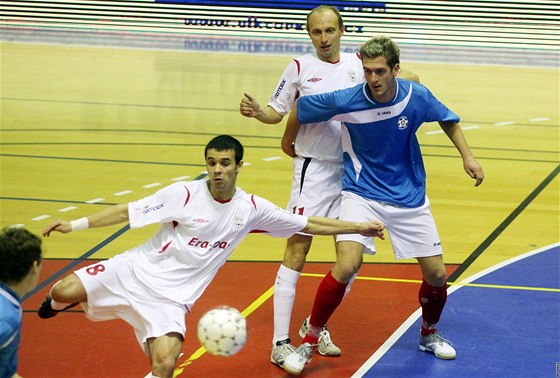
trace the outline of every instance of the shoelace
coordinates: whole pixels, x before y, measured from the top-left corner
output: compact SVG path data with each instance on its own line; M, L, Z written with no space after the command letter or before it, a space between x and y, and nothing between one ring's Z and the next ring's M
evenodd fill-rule
M443 337L440 333L435 333L433 337L433 341L441 345L442 345L445 343L449 344L451 346L453 345L452 342L451 342Z
M328 332L324 332L327 330L325 329L321 332L320 337L325 343L326 344L332 344L332 342L330 338L330 334Z
M301 345L298 349L297 351L298 353L301 357L305 357L307 360L313 353L315 347L316 349L317 345L318 344L309 344L307 345Z

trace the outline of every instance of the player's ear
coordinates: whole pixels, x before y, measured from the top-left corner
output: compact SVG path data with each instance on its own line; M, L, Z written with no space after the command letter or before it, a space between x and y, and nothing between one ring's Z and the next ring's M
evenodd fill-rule
M394 65L393 70L393 74L394 76L398 76L400 72L400 64L398 63Z
M237 165L236 171L238 174L240 170L244 163L243 159L242 161L241 159Z

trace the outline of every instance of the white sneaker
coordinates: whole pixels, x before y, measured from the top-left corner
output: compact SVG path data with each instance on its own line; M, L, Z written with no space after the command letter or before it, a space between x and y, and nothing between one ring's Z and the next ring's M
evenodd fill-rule
M318 344L318 353L324 356L329 356L333 357L341 355L341 349L334 344L331 339L330 334L328 330L326 325L325 325L319 335ZM299 336L303 338L307 333L309 317L304 320L302 325L299 330Z
M447 360L456 358L456 352L452 345L450 341L442 337L442 335L438 332L436 332L427 336L420 336L420 340L419 349L422 351L426 351L434 353L435 356L441 359L445 359Z
M303 343L292 353L286 357L284 361L282 366L285 371L293 375L299 375L302 371L307 363L309 363L311 360L313 352L313 346L308 343Z
M296 351L296 349L291 343L290 337L284 340L277 341L275 346L272 349L271 356L270 358L272 363L281 367L286 357Z

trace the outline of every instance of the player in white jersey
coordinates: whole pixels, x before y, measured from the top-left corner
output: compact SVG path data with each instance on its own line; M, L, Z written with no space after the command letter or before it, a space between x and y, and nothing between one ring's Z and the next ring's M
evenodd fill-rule
M419 291L419 299L422 309L420 350L432 352L441 359L455 359L456 353L450 342L444 339L436 328L447 297L446 272L442 257L442 248L426 195L425 186L425 173L419 145L415 133L423 122L438 121L462 156L465 170L479 185L484 177L483 170L474 158L458 124L459 118L433 96L429 90L420 84L396 78L399 70L399 48L388 37L377 37L365 43L360 50L366 83L343 90L300 98L290 116L286 128L287 138L292 138L302 125L332 119L339 120L343 123L342 135L345 173L343 183L340 218L345 220L378 219L386 224L396 258L416 258L421 268L423 282ZM300 347L285 359L283 368L291 374L300 374L315 349L321 329L341 302L348 283L361 266L364 252L374 252L373 239L339 236L337 240L337 260L331 272L326 275L318 289L309 322L308 330Z
M288 114L299 97L351 87L364 81L361 61L358 53L345 53L340 51L340 40L344 32L343 21L337 8L323 5L314 9L308 14L306 28L316 51L293 60L285 69L266 107L262 109L256 100L249 93L240 101L240 113L245 116L254 118L266 124L277 124ZM283 140L282 149L293 157L293 172L291 193L287 209L296 214L325 216L337 218L339 214L341 185L343 171L340 121L326 121L308 125L298 130L297 138ZM272 344L271 362L281 366L286 355L291 353L296 349L290 343L289 328L296 292L296 285L312 243L312 235L297 233L288 239L283 262L279 268L275 282L274 297L274 332ZM326 356L339 356L342 352L331 340L329 333L325 325L319 340L319 353ZM405 77L418 81L418 77L410 72L404 72ZM305 333L307 321L301 326L300 333Z
M181 352L185 333L185 316L241 240L251 232L264 233L274 237L288 237L297 232L328 235L356 232L366 235L383 237L383 225L377 221L360 223L340 221L329 218L294 215L255 195L248 194L236 186L237 176L243 164L243 147L234 137L223 135L211 140L205 148L205 157L209 180L174 183L143 199L126 204L115 205L90 216L69 222L59 219L46 227L42 235L47 236L54 231L65 233L87 228L108 226L129 221L132 228L153 224L161 224L159 231L145 243L105 261L82 268L55 284L39 310L39 317L48 318L80 302L88 318L98 321L119 318L125 320L133 327L139 343L149 357L154 377L172 377L176 362Z

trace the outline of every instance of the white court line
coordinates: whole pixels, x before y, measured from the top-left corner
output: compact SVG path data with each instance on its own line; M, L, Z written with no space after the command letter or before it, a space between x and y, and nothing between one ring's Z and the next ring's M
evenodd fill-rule
M471 126L461 127L462 130L465 130L478 129L481 127L477 125L473 125Z
M536 122L547 121L551 119L547 117L539 117L537 118L532 118L528 120L531 122Z
M73 210L77 208L76 206L71 206L58 210L60 212L67 212Z
M86 203L91 204L92 204L104 201L106 199L102 198L97 198L90 200L86 201Z
M16 224L9 226L9 228L20 228L25 226L25 224Z
M37 221L38 221L49 218L51 216L49 215L40 215L40 216L33 218L32 219L32 220Z
M121 196L129 194L133 192L132 190L126 190L122 191L114 193L115 196Z
M278 156L273 156L275 157L264 158L261 160L266 161L273 161L282 159L282 157Z
M151 188L156 187L161 185L161 183L156 183L158 182L154 183L153 183L142 186L144 188Z
M496 126L503 126L512 125L516 123L512 121L505 121L503 122L498 122L493 124Z
M461 131L462 130L479 129L481 127L477 125L471 125L473 126L469 126L461 127ZM425 132L425 134L430 135L444 133L444 131L442 130L433 130L435 131L431 131Z
M402 336L406 331L418 321L421 316L421 306L394 332L372 356L352 375L352 378L357 378L361 377L371 369L384 355ZM560 245L560 243L556 243L540 248L512 258L503 262L497 264L471 276L460 282L467 284L503 267L536 254L556 247ZM448 295L449 295L461 288L467 286L463 285L452 285L448 290Z
M179 176L181 177L177 177L170 179L173 181L180 181L190 178L190 176Z

